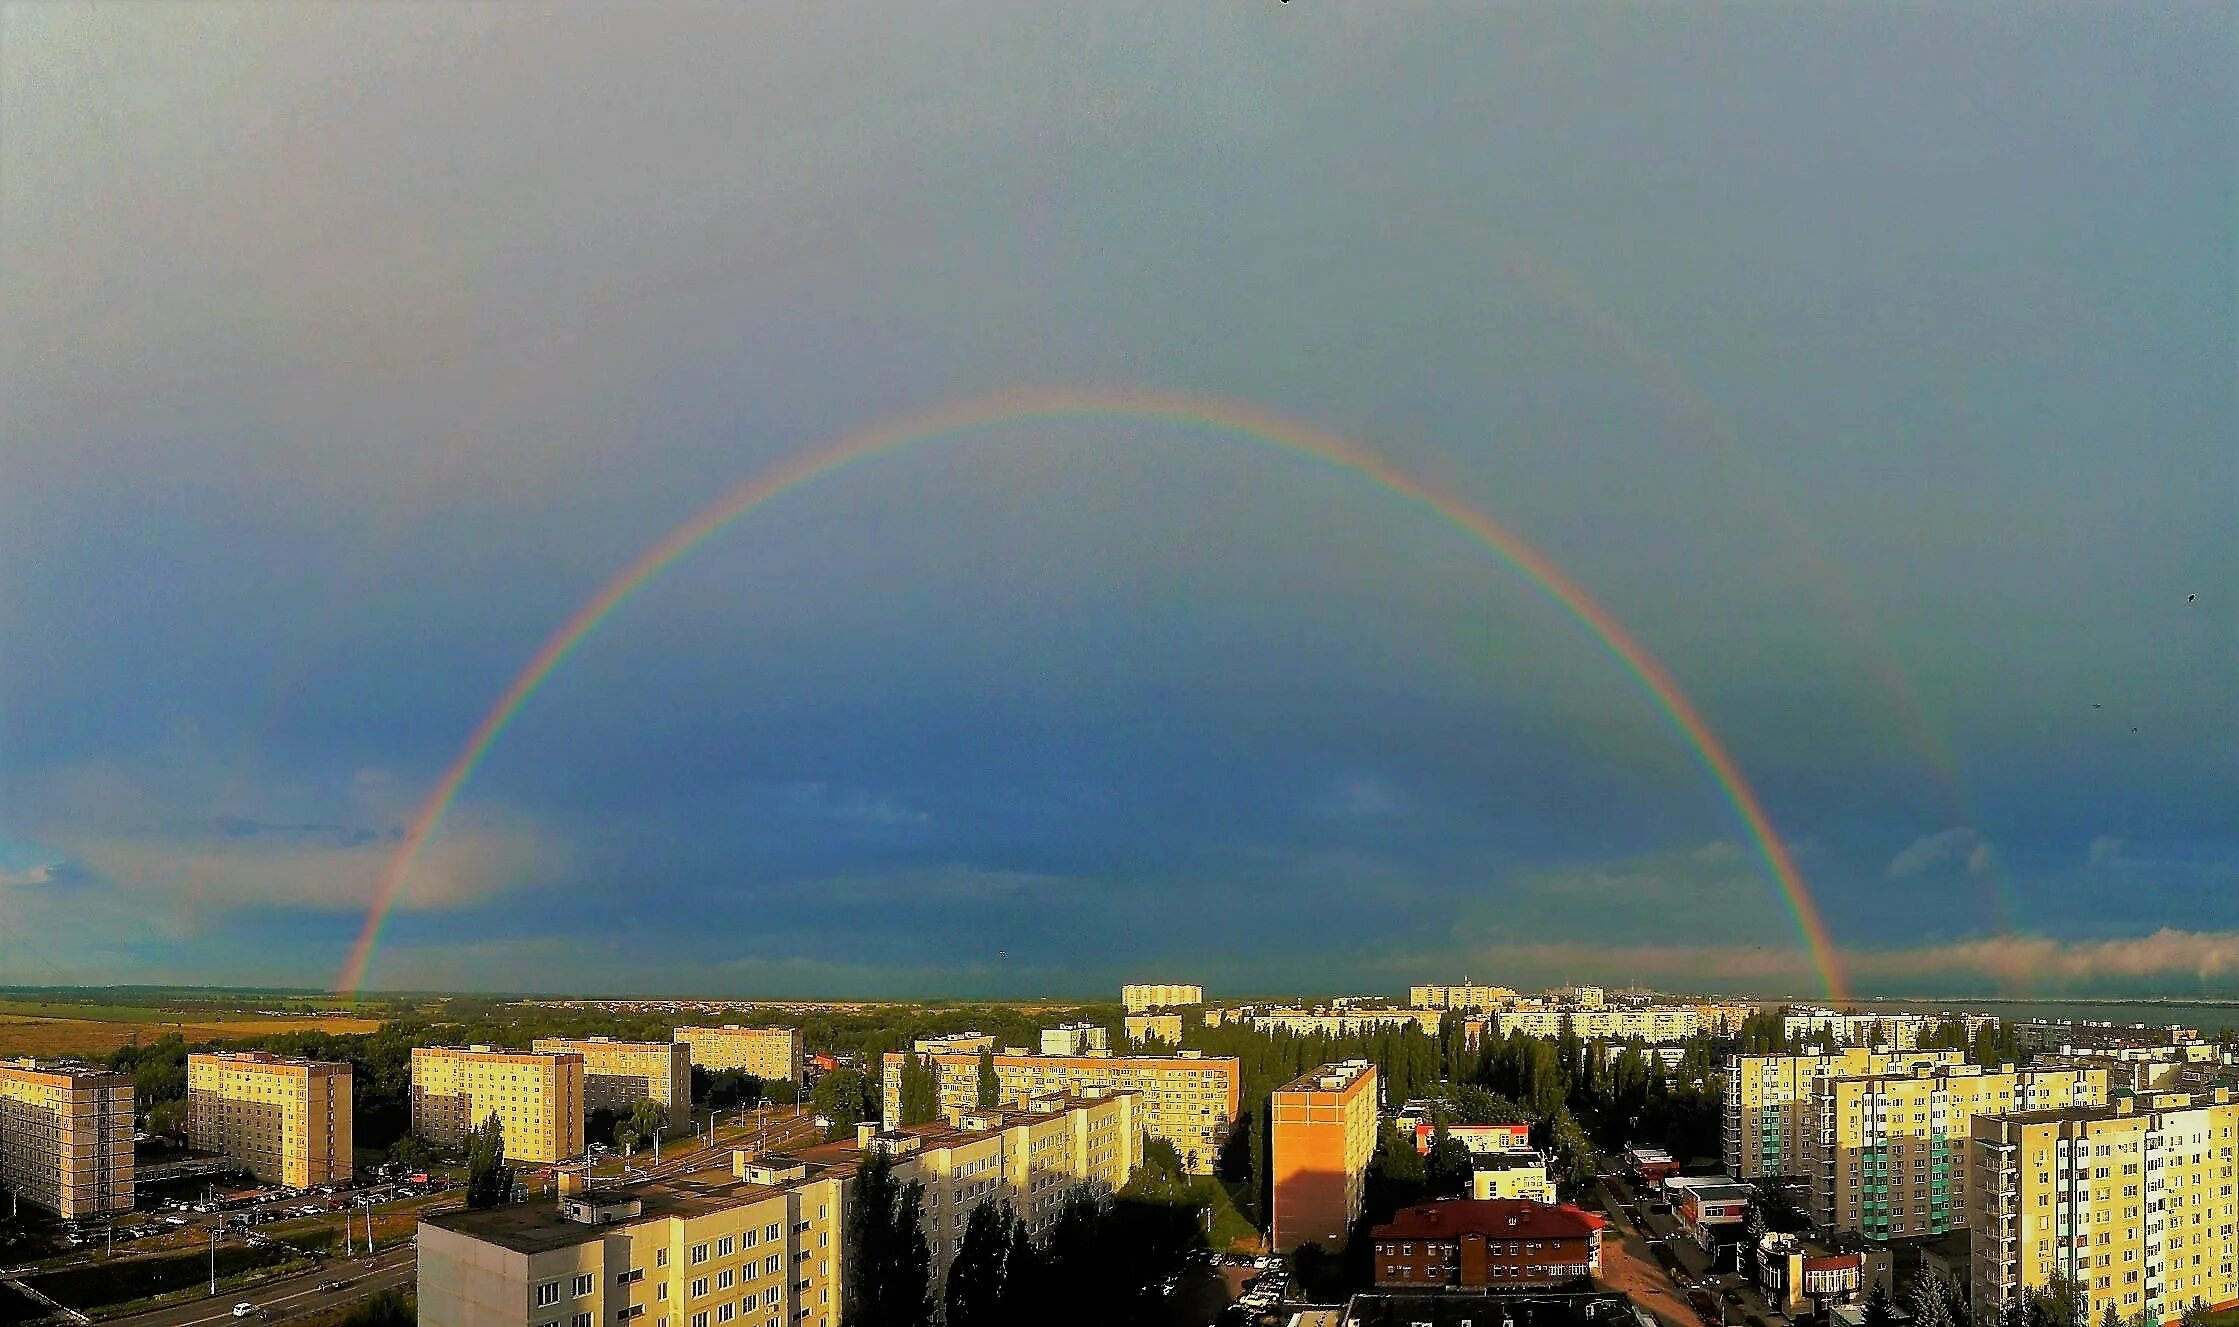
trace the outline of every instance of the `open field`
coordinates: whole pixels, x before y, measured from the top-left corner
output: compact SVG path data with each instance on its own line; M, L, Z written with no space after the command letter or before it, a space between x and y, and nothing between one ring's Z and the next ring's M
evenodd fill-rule
M367 1033L379 1027L377 1019L296 1015L270 1016L247 1012L99 1005L79 1005L0 1000L0 1057L20 1056L103 1055L136 1041L144 1043L173 1031L189 1041L244 1040L297 1031L323 1031L339 1034Z

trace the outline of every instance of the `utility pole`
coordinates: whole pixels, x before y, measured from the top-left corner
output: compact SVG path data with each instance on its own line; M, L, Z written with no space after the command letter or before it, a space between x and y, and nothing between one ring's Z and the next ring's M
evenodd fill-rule
M372 1217L371 1210L371 1203L367 1202L364 1207L366 1224L365 1241L367 1256L373 1256L375 1249Z
M210 1295L215 1296L217 1292L217 1277L215 1261L219 1231L214 1223L211 1229L210 1264Z

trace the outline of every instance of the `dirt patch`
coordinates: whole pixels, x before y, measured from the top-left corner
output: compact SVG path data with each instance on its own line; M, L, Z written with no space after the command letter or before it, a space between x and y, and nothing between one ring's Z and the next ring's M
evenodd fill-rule
M376 1020L349 1018L226 1016L164 1018L154 1010L145 1021L57 1018L0 1013L0 1058L28 1055L36 1057L88 1056L103 1057L123 1046L152 1041L168 1033L177 1033L189 1042L256 1039L268 1036L305 1031L321 1031L342 1035L370 1033L381 1025Z

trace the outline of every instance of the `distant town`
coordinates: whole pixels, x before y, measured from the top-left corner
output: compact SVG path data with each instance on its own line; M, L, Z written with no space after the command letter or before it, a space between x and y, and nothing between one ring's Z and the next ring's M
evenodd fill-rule
M2228 1029L1811 1007L1568 986L1535 993L1469 983L1288 1003L1221 1001L1189 982L1125 985L1116 1004L959 1005L639 999L425 1000L380 1010L246 1008L234 1018L163 1019L107 1053L0 1063L0 1183L8 1192L4 1294L14 1319L185 1327L217 1315L344 1322L400 1312L443 1327L839 1327L850 1322L1296 1324L1625 1321L1634 1327L1803 1323L1872 1327L2142 1327L2239 1321L2239 1052ZM247 1044L205 1034L258 1020L289 1023Z

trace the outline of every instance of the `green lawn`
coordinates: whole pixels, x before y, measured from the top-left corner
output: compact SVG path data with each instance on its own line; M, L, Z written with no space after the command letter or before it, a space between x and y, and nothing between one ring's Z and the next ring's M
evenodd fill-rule
M2203 1321L2203 1327L2239 1327L2239 1306L2218 1311L2207 1315Z
M27 1278L27 1283L60 1303L85 1312L176 1291L206 1289L210 1272L210 1257L204 1252L148 1258L119 1258ZM279 1246L254 1247L237 1244L219 1247L216 1270L222 1287L228 1280L253 1274L261 1277L291 1263L310 1265L298 1252Z

